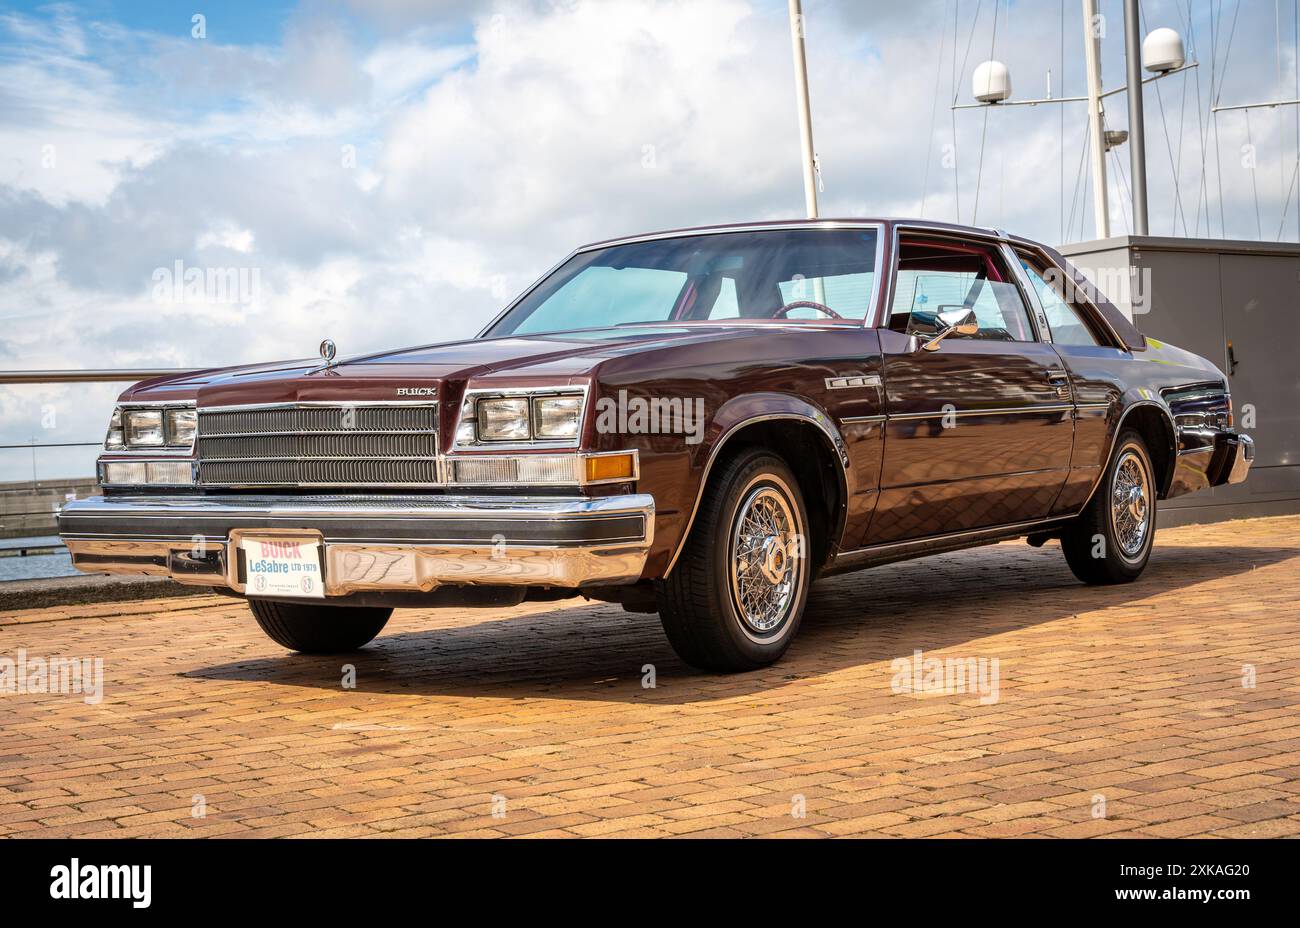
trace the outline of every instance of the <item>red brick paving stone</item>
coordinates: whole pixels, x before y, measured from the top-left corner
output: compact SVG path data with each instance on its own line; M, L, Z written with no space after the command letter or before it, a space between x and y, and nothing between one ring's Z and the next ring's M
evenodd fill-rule
M0 835L215 836L774 836L1281 836L1300 835L1300 640L1297 629L1300 518L1285 517L1161 531L1147 576L1133 585L1092 589L1073 581L1055 544L1039 550L1017 542L896 565L818 583L799 639L780 665L748 675L697 674L675 659L655 619L592 603L537 603L500 611L401 610L372 647L344 658L289 655L261 635L241 602L214 596L27 610L1 617L0 654L103 657L106 694L97 706L70 695L0 695ZM895 694L891 662L916 650L937 657L999 659L1000 700L982 706L978 694ZM357 688L340 688L344 663L357 667ZM647 662L657 667L657 689L639 685ZM1244 664L1256 668L1256 688L1241 687ZM1091 817L1095 795L1107 798L1107 817ZM492 818L493 796L505 797L506 817ZM204 797L207 817L190 816L195 796Z

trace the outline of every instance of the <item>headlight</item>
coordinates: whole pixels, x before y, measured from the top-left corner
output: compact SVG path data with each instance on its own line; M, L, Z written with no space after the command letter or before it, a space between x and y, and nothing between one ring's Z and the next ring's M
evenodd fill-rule
M117 407L112 414L104 445L107 451L175 449L190 450L193 446L197 429L197 411L191 407L128 407Z
M462 400L453 446L460 449L493 443L575 445L580 435L585 405L585 391L571 386L529 389L508 389L500 392L482 388L470 388Z
M197 410L190 408L170 408L165 411L165 426L166 442L169 446L189 448L193 445L197 423Z
M105 450L121 450L124 446L122 412L121 408L116 408L111 417L104 444Z
M528 441L531 437L531 431L529 413L529 401L527 397L502 397L479 400L477 408L477 416L478 422L477 435L480 441Z
M124 414L124 433L125 443L128 448L139 448L143 447L154 448L164 446L163 411L159 409L127 409Z
M535 437L539 439L568 439L577 437L582 411L582 396L557 396L555 397L538 397L533 400L535 432Z

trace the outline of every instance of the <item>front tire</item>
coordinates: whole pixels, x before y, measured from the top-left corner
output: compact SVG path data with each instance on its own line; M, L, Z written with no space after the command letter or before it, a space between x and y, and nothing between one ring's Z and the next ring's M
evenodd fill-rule
M306 654L326 654L356 651L377 636L391 617L393 609L350 606L325 606L287 603L249 598L248 603L254 617L261 628L271 639L288 649Z
M668 579L655 583L660 619L671 644L681 658L699 669L721 672L753 670L773 663L784 654L798 630L812 578L808 560L807 513L796 478L784 461L764 449L746 449L726 463L707 487L696 521L677 564Z
M1149 453L1141 434L1126 428L1119 437L1115 452L1102 482L1085 509L1062 535L1062 548L1070 568L1077 578L1088 584L1103 585L1131 582L1142 574L1150 557L1155 531L1157 489Z

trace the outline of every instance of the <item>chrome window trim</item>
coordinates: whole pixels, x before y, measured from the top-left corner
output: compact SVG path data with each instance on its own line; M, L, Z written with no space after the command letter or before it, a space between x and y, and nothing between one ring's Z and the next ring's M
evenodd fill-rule
M998 230L936 228L908 222L895 222L891 231L891 263L888 270L889 289L880 305L874 325L875 328L888 328L899 255L900 231L905 231L931 238L954 240L969 244L974 243L997 252L1009 266L1035 336L1032 341L1010 342L1006 344L1017 344L1050 343L1050 338L1044 339L1038 325L1036 317L1040 310L1036 300L1031 301L1026 292L1026 283L1022 278L1023 269L1019 268L1018 258L1013 262L1006 252L1011 248L1006 235Z
M1047 319L1036 289L1022 264L1022 260L1009 242L1005 240L1005 233L1003 233L1004 239L1000 244L1004 259L1010 268L1019 288L1032 325L1037 334L1036 340L1045 344L1053 344L1053 339Z

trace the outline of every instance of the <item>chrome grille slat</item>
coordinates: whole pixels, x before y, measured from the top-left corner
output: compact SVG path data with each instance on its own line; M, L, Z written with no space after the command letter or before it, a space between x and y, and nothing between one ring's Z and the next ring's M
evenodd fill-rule
M437 403L413 403L409 405L369 405L362 404L290 405L265 408L199 410L197 449L200 486L315 486L439 485Z
M361 404L340 404L336 406L291 406L242 410L238 409L199 410L205 426L203 434L208 437L234 437L244 435L267 434L398 432L419 433L437 429L436 404L368 406Z

